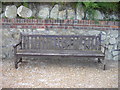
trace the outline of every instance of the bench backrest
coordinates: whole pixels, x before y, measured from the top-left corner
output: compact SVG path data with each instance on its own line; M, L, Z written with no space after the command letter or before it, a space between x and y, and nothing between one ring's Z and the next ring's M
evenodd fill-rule
M22 34L21 32L20 39L22 42L22 49L28 50L32 49L30 50L98 50L102 49L100 47L101 41L101 37L100 35L96 36L95 35L93 36L76 35L47 35L31 34Z

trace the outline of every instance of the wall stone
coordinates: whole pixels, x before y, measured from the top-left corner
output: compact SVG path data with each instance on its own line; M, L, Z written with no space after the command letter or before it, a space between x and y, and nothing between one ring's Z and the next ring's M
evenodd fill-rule
M45 6L40 6L40 9L38 14L38 18L43 18L44 19L49 18L49 6L47 5L43 5Z
M120 54L118 55L113 57L113 60L120 60Z
M58 19L65 19L66 17L66 10L61 10L63 11L59 11Z
M17 13L20 17L27 18L31 17L32 15L32 10L24 6L20 6L19 8L18 6Z
M95 18L95 19L99 19L102 20L103 19L103 15L100 11L96 10L95 13L96 13Z
M58 19L56 18L58 18L59 10L59 5L58 4L54 6L51 11L50 18Z
M119 53L119 51L112 51L113 56L117 56Z
M77 9L77 19L82 20L82 19L84 16L84 11L82 7L83 6L78 6L80 7L77 7L76 11Z
M90 30L87 32L91 35L97 35L101 32L100 31L94 30Z
M117 15L113 14L111 16L110 14L110 19L114 20L119 19Z
M5 12L5 16L10 19L15 18L16 18L17 14L17 7L14 5L10 6L7 6Z
M66 18L71 19L75 19L75 11L72 9L68 9L67 12L68 17Z

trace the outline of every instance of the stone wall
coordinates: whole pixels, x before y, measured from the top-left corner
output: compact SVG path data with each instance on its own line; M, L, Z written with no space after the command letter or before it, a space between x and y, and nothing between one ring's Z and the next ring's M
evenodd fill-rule
M24 4L19 2L18 4L17 2L11 3L10 2L5 4L3 2L2 6L2 10L0 6L0 16L3 18L13 19L14 18L34 18L49 19L47 18L56 19L77 19L82 20L84 16L84 7L81 5L79 5L76 9L72 7L72 4L74 3L70 3L65 6L60 4L54 4L54 5L51 3L39 3L41 2L35 3L30 3L30 2L25 5ZM107 18L105 14L106 13L103 13L98 10L97 9L94 13L96 14L94 18L96 19L103 20L104 18L108 19L106 18L113 20L117 20L119 19L116 13L112 12L110 16L109 14ZM87 15L87 19L91 19L88 14Z
M118 60L118 55L120 54L119 52L120 48L120 44L118 44L118 40L120 39L120 35L118 35L118 30L108 30L104 31L98 30L76 30L72 29L68 30L56 29L49 30L41 29L4 29L2 33L2 58L4 59L9 58L13 58L13 48L12 46L16 43L18 42L19 38L19 34L20 32L29 33L37 33L47 35L96 35L100 33L102 34L102 43L103 45L106 44L108 48L108 50L106 52L106 59L113 60Z

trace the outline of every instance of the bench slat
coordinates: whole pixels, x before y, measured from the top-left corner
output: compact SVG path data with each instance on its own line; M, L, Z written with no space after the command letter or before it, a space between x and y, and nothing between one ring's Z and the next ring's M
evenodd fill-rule
M18 51L17 54L20 55L63 55L61 56L67 55L76 56L74 55L85 56L104 56L104 54L100 51L86 51L72 50L46 50L36 51L32 50L34 51L30 50L26 51L22 50L20 51Z

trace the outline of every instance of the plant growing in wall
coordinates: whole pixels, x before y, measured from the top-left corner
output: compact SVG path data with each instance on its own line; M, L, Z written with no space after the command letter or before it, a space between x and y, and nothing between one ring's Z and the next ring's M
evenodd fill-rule
M95 9L100 7L97 5L99 4L92 2L83 2L84 14L84 18L82 18L86 20L87 19L87 15L88 13L88 18L93 20L95 16L96 12L95 14Z
M105 18L103 19L108 20L110 19L110 15L114 13L117 15L115 16L117 16L119 12L118 13L119 9L118 10L119 7L119 3L117 2L97 2L97 4L100 8L99 9L101 12L105 14Z
M27 7L28 8L29 7L28 2L28 0L24 0L23 2L23 6Z

